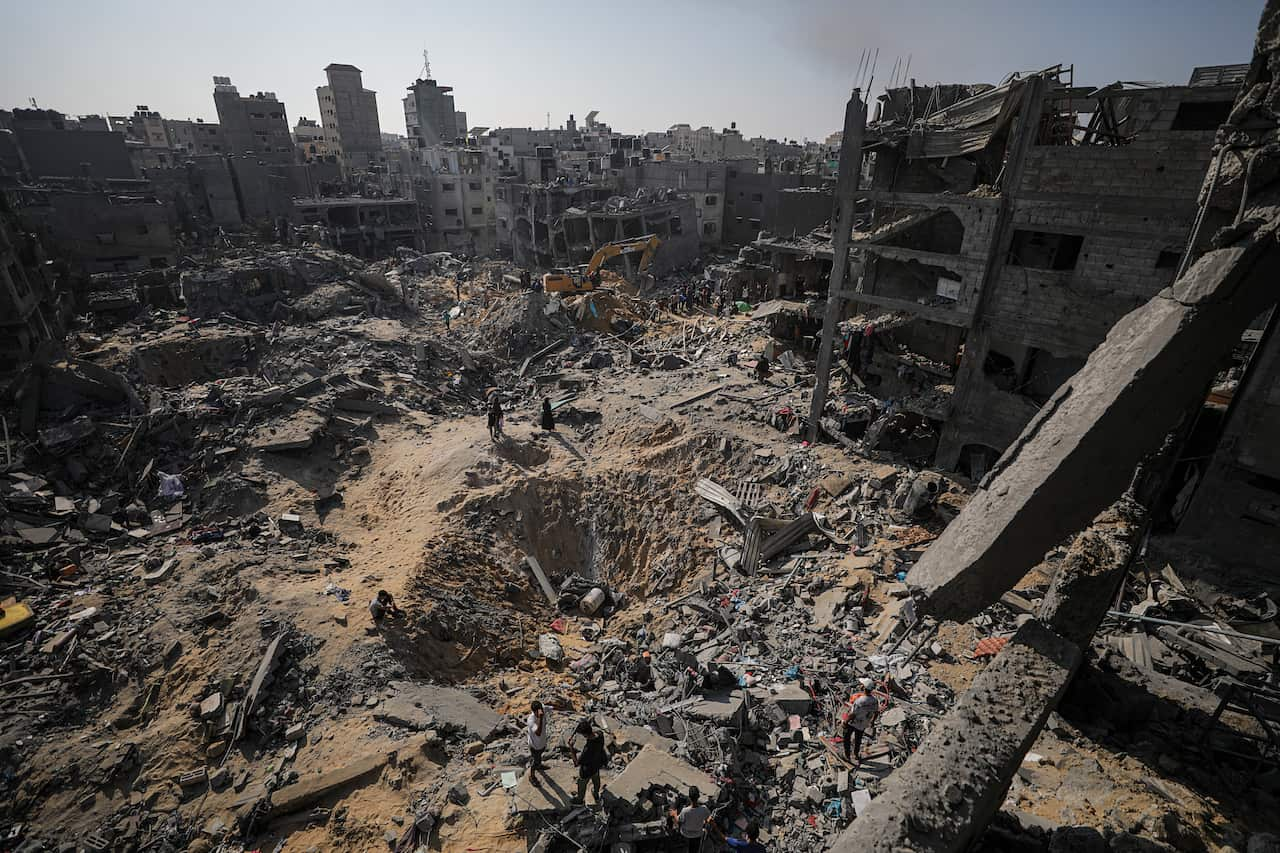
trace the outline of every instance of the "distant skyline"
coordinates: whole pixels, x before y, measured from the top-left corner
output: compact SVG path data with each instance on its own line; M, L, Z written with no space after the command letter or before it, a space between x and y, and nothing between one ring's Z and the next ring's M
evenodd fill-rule
M97 4L60 0L31 4L3 0L11 27L0 61L0 109L38 105L70 114L130 114L141 104L169 118L217 120L212 97L213 75L229 76L242 94L273 90L285 103L291 129L302 116L320 120L314 88L325 84L324 67L334 61L361 67L365 86L377 92L382 132L405 135L401 99L422 68L422 49L429 49L433 77L452 92L471 126L546 126L598 109L600 120L625 133L662 130L678 122L724 128L735 122L744 135L821 140L838 128L863 50L880 51L871 98L882 91L896 60L908 61L916 82L998 82L1012 72L1074 63L1077 85L1102 85L1117 80L1148 80L1185 85L1194 66L1248 62L1263 0L1134 0L1031 4L1006 0L874 3L857 0L795 0L788 4L700 0L681 6L619 7L617 12L554 0L534 4L495 0L479 5L373 0L360 4L315 0L303 6L226 1L189 12L146 0Z

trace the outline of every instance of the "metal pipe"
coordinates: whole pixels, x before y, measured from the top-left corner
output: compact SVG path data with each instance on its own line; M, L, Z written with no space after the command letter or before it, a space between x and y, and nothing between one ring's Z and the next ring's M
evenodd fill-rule
M1204 626L1191 623L1169 620L1110 610L1106 612L1108 616L1166 626L1183 627L1206 633L1210 633L1250 640L1272 645L1280 645L1280 638L1249 634L1213 626Z

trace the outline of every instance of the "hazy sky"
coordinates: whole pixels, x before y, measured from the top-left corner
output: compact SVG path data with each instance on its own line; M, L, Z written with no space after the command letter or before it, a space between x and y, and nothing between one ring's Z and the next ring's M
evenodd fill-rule
M223 0L193 4L124 0L107 2L0 0L8 30L0 56L0 107L28 106L28 99L69 114L130 112L140 103L169 117L215 119L211 76L228 74L243 93L272 90L284 100L291 126L299 116L319 117L314 88L324 83L323 66L336 61L361 67L366 87L377 91L383 131L405 134L400 98L421 69L423 47L429 49L433 76L453 91L471 126L543 126L594 110L618 131L661 130L676 122L723 127L735 120L745 135L820 139L838 128L862 50L880 48L873 92L887 82L896 58L911 56L910 73L918 81L999 82L1009 71L1075 63L1077 84L1103 84L1119 79L1185 83L1193 66L1248 61L1263 0L961 0L758 0L619 3L548 0L484 0L476 2L310 0L306 3Z

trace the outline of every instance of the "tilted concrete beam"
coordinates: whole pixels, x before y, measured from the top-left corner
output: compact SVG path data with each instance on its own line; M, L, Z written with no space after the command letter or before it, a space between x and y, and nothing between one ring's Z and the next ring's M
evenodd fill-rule
M1076 671L1082 657L1078 647L1054 634L1036 620L1024 624L987 669L980 673L952 711L936 724L906 764L889 777L886 788L837 840L833 853L950 853L966 849L1000 808L1014 773Z

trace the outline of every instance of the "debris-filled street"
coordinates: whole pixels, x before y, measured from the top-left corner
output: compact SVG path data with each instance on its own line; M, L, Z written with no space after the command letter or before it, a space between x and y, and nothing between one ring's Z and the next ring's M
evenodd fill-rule
M375 102L355 66L332 63L317 94L324 125L302 118L291 134L275 92L241 96L226 76L213 78L220 125L172 121L142 105L132 118L0 110L0 796L0 851L515 851L1261 853L1280 850L1280 503L1280 322L1273 283L1280 268L1279 2L1266 3L1250 63L1195 67L1189 83L1079 84L1075 65L1014 72L997 84L917 83L902 59L873 97L874 57L865 52L839 130L822 146L762 139L759 155L734 127L627 136L589 116L548 129L469 127L427 61L404 101L407 137L379 133ZM113 254L123 232L168 242L154 256ZM83 235L91 196L127 218Z

